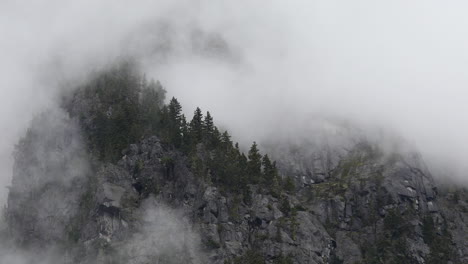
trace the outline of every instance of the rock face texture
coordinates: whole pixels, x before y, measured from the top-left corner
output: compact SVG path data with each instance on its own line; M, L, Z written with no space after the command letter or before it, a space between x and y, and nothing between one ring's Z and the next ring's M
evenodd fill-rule
M11 230L20 233L25 242L43 247L56 246L66 241L69 247L70 263L152 263L221 263L254 251L270 262L285 257L296 263L327 263L334 242L313 212L302 209L293 213L290 207L301 206L294 196L287 197L287 202L256 191L251 203L247 204L235 197L220 193L218 189L195 177L190 171L185 157L171 147L163 144L157 137L153 136L129 147L117 164L95 164L95 172L79 185L70 186L74 191L62 187L46 190L41 195L49 201L58 189L62 196L73 195L68 199L55 201L73 208L65 212L61 207L49 211L46 205L33 201L27 193L11 192L8 210L9 221ZM19 170L12 190L18 190L27 175ZM23 205L27 204L35 209L25 214ZM45 227L26 229L35 224ZM282 208L285 202L289 203L287 209Z
M354 264L377 263L468 263L468 195L465 189L438 187L420 157L411 153L384 153L378 145L363 141L353 141L331 147L321 147L315 144L283 145L279 143L266 151L277 160L282 179L293 179L294 185L277 193L269 192L260 184L247 185L249 196L217 186L209 177L200 176L194 159L201 161L216 154L207 151L203 144L198 144L192 158L160 137L148 135L117 150L109 148L118 141L117 148L130 139L109 128L117 125L127 127L126 135L133 135L133 128L109 119L133 110L129 105L113 108L90 92L86 100L78 97L70 101L65 114L61 111L51 111L36 118L24 139L18 144L13 179L5 212L7 227L0 234L16 252L28 252L22 263L212 263L216 264L261 263L311 263ZM0 261L5 258L0 247ZM99 147L101 138L107 144ZM98 153L95 149L102 149L107 153ZM99 124L109 125L100 129Z
M52 131L43 131L34 124L18 151L15 173L9 197L7 212L9 229L19 244L34 248L59 251L68 263L228 263L235 260L245 263L260 256L260 263L370 263L377 259L386 259L385 263L463 263L468 260L467 243L467 204L463 193L440 195L429 173L417 157L397 155L389 156L379 152L378 148L365 144L357 145L342 157L319 183L303 182L303 172L282 172L297 179L297 190L279 198L265 193L254 185L250 186L253 195L250 202L241 201L237 196L225 193L192 173L187 157L155 136L144 139L122 151L122 157L116 164L100 162L86 157L72 121L64 117L51 117L45 114L38 124L50 123L47 127Z
M307 149L305 154L293 149L297 158L279 159L279 164L285 174L294 175L299 191L297 195L319 219L336 244L334 252L339 262L348 263L463 263L467 261L466 248L467 233L466 228L466 205L466 190L448 190L444 185L438 189L434 180L419 156L413 153L384 153L375 145L363 142L355 145L351 148L329 151L321 149L314 153ZM328 162L330 168L318 182L316 174L309 171L323 170L323 161L330 161L335 152L336 162ZM305 170L303 164L308 164ZM280 154L287 155L287 151Z

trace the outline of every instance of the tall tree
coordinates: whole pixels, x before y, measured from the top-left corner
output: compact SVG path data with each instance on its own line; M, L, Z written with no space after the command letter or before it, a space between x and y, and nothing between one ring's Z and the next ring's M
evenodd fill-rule
M209 111L208 111L204 119L203 128L203 140L205 143L208 149L213 149L218 146L220 138L220 134L218 129L214 126L213 119Z
M157 95L155 103L160 107L163 105L164 105L164 101L166 96L166 91L159 81L154 81L152 78L146 88L147 89L154 91L155 91Z
M182 108L180 104L177 99L173 97L170 102L168 108L168 130L170 142L174 144L176 147L180 147L182 143L182 133L181 129L182 123Z
M190 137L189 128L185 115L182 114L181 117L181 126L182 142L182 146L181 144L182 150L183 152L188 153L190 150L190 142L191 138Z
M174 123L180 124L181 122L181 114L182 108L180 104L176 98L175 97L171 97L173 98L171 99L168 107L170 118L171 119L175 122Z
M227 149L229 148L227 147L231 147L232 149L232 145L233 143L230 138L231 138L231 137L228 132L229 131L224 131L221 136L221 143L222 143L224 148Z
M268 186L269 186L273 183L277 173L276 172L276 168L274 164L272 163L267 154L263 157L262 161L263 169L263 182Z
M262 155L259 152L256 142L253 142L248 154L248 161L247 170L251 180L255 184L260 182L261 178Z
M190 123L190 131L192 138L193 139L195 144L201 142L202 140L204 122L203 121L203 115L201 110L198 106L194 112L194 114L193 118Z
M207 111L204 121L204 130L207 135L210 135L213 131L214 128L213 119L209 111Z
M161 107L163 107L163 102L165 98L165 91L158 81L158 85L152 81L149 86L144 75L141 83L140 106L140 112L141 124L142 128L151 133L159 133L159 124L162 118L161 113Z

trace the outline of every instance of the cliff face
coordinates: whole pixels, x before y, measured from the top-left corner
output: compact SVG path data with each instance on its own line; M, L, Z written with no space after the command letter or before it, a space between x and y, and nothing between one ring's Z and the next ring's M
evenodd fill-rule
M249 196L213 184L212 171L207 167L206 174L200 175L194 160L202 162L217 154L208 149L204 143L198 143L189 156L178 148L157 136L145 134L134 142L117 151L109 149L110 144L100 148L110 152L109 156L102 156L95 145L97 136L108 135L119 138L119 130L99 134L99 125L103 118L110 118L119 109L110 107L93 94L78 93L66 103L67 115L54 111L37 117L26 136L18 145L13 179L6 210L8 228L5 240L13 241L16 249L26 250L31 257L20 263L145 263L416 263L468 263L468 204L466 192L461 189L449 191L436 186L431 175L418 156L413 154L385 153L375 145L363 142L349 144L345 148L325 148L304 144L301 148L279 147L269 149L277 160L281 176L294 179L294 185L277 193L269 191L261 184L248 184ZM131 111L127 106L122 112Z
M95 172L86 178L86 183L70 186L70 190L60 185L46 190L41 182L33 188L42 190L37 201L25 192L11 192L8 210L10 229L32 247L50 250L50 247L59 247L68 253L70 263L155 263L212 263L221 263L246 255L245 260L239 258L238 263L257 258L272 260L290 259L296 263L326 263L333 248L333 241L317 217L311 212L301 207L299 200L292 194L280 199L262 193L253 186L253 197L249 204L244 203L239 197L221 193L217 188L194 176L188 165L187 158L172 147L162 143L157 137L153 136L129 147L116 165L108 163L95 165ZM18 190L28 179L22 172L16 174L12 190ZM49 206L40 202L57 199L58 204L72 208L64 212L62 208L47 210ZM60 192L60 196L52 197L55 192ZM66 200L60 198L70 195ZM26 208L35 208L31 212Z
M303 164L305 160L288 159L282 167L289 170L290 174L296 174L296 182L301 187L298 196L304 198L309 197L308 204L311 211L316 214L336 243L335 254L345 263L446 263L450 260L454 263L466 261L466 231L461 230L467 226L459 217L466 214L466 210L459 207L454 215L447 214L447 206L453 203L452 198L448 197L446 191L442 190L440 194L431 175L417 155L413 154L385 154L376 147L365 143L355 145L350 151L342 151L340 159L335 163L330 163L330 170L320 174L317 180L317 175L309 171L323 171L323 167L315 168L316 161L321 159L320 153L315 155L309 164L310 168L304 171L296 162ZM466 207L466 195L464 202L457 198L458 204ZM331 159L328 154L323 159Z

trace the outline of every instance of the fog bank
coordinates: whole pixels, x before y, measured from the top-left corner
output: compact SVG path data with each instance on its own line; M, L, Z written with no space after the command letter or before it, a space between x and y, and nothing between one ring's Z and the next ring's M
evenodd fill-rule
M0 105L0 120L3 130L0 148L0 186L7 186L10 182L13 146L22 135L33 114L53 104L64 83L73 84L83 81L89 72L104 67L120 57L136 57L149 77L160 79L170 94L179 98L188 115L197 106L212 113L217 123L229 129L240 142L260 141L276 137L279 130L291 136L307 134L307 127L315 126L313 115L349 120L361 126L381 127L394 131L420 150L433 164L440 163L458 172L453 177L467 181L465 160L468 156L468 107L466 103L468 78L464 71L468 65L468 38L465 33L468 19L464 13L468 4L462 1L393 1L385 3L367 0L347 2L337 1L209 1L205 0L189 1L89 1L67 2L55 0L22 2L7 0L0 3L0 73L0 88L3 94ZM6 188L0 191L5 198Z

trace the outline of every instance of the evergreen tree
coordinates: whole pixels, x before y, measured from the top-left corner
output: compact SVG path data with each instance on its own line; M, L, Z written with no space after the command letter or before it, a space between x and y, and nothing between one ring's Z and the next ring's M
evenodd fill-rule
M219 131L215 125L214 127L213 119L210 113L211 112L207 112L203 123L203 141L205 142L206 146L209 150L213 150L214 149L219 145L220 141L220 135Z
M211 136L208 143L209 147L209 149L214 149L218 148L221 143L221 135L217 127L215 125L211 134Z
M181 131L182 123L182 113L181 115L182 108L180 104L177 100L177 99L173 97L170 102L168 108L168 128L169 138L170 142L174 144L176 147L180 147L182 143L182 129Z
M185 115L182 114L181 117L181 129L182 139L182 143L181 147L183 152L188 153L190 150L190 138L189 127L186 120Z
M163 106L163 102L165 98L165 91L158 81L156 85L153 80L148 86L147 84L146 77L143 77L141 86L140 107L140 114L141 120L140 120L142 128L146 129L150 133L158 133L160 128L159 124L162 118L161 113L161 107Z
M140 101L140 88L141 78L136 72L131 62L122 64L102 73L87 85L77 91L77 95L81 94L81 96L96 98L100 103L91 107L89 115L94 117L92 124L83 124L85 132L88 136L92 150L96 151L101 160L108 161L117 161L121 156L121 151L130 144L135 142L141 137L144 132L142 112ZM73 113L78 115L82 113Z
M158 80L155 82L152 78L150 82L145 89L146 89L154 91L158 95L154 98L156 99L154 103L160 108L164 103L164 102L166 95L166 91Z
M201 142L202 140L204 122L203 121L203 115L201 109L197 107L194 113L193 119L191 120L190 125L190 130L191 136L194 141L192 143L196 144Z
M230 148L232 148L232 144L233 144L230 138L232 138L231 137L228 132L229 131L224 131L222 135L220 136L220 140L223 148L227 151Z
M179 102L178 101L175 97L172 97L168 107L170 118L171 119L175 122L174 123L180 124L181 122L182 116L181 111L182 113L182 108Z
M275 177L277 176L276 165L272 163L268 156L269 155L265 155L262 160L263 170L263 181L267 186L271 186L274 182Z
M206 114L203 125L205 134L209 136L213 132L214 128L213 119L209 111Z
M121 156L122 150L149 134L157 134L163 142L170 144L186 154L191 161L192 171L207 182L211 180L222 190L232 192L243 197L244 202L250 203L251 199L249 184L261 184L267 186L270 193L279 197L283 188L290 191L294 189L294 184L291 179L283 183L278 174L275 162L271 161L268 155L262 156L259 152L258 145L254 141L247 156L240 151L238 143L234 145L228 130L221 133L215 125L210 111L204 117L200 108L196 108L190 124L182 113L182 106L174 96L165 106L165 92L160 83L153 80L147 82L146 77L136 74L130 65L125 65L104 73L81 91L85 96L98 98L100 103L95 106L89 116L94 116L93 125L86 128L90 142L91 149L104 161L117 161ZM203 143L200 152L194 147L199 143Z
M243 186L247 186L247 185L250 181L250 179L248 173L248 160L245 154L240 152L238 148L238 144L235 145L237 146L236 150L239 153L237 163L238 161L238 172L240 173L239 182L239 188L242 188Z
M259 152L256 142L253 142L248 154L248 161L247 170L248 174L250 177L251 183L258 184L261 180L261 176L262 156Z
M284 190L289 193L292 193L295 189L295 185L293 180L292 177L286 177L285 181L284 182Z

